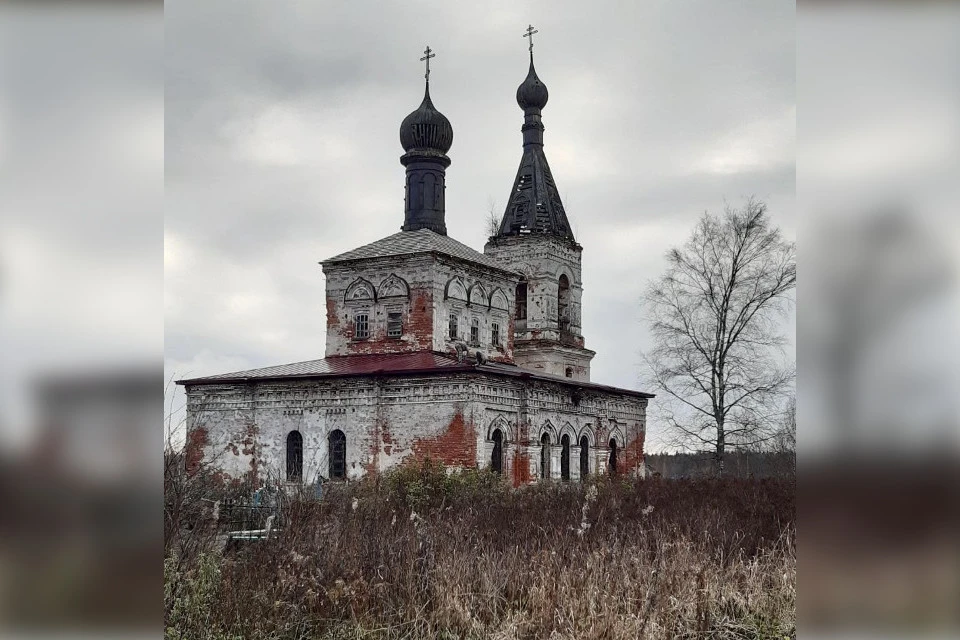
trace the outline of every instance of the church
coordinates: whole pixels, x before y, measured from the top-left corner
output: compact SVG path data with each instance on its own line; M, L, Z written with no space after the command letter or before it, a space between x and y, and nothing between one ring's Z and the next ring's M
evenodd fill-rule
M534 69L531 29L529 72L515 93L523 115L521 160L499 229L488 241L482 253L446 235L445 177L454 135L450 122L433 104L430 93L430 47L425 51L426 79L423 101L400 125L401 163L405 169L405 211L400 232L321 261L326 284L326 354L320 359L178 381L187 393L187 466L210 465L224 479L279 479L292 483L358 479L410 461L430 459L452 468L488 468L507 477L515 486L546 479L574 482L591 474L642 474L646 407L651 394L593 383L589 369L594 352L586 348L581 329L581 246L575 239L545 154L542 115L549 93Z

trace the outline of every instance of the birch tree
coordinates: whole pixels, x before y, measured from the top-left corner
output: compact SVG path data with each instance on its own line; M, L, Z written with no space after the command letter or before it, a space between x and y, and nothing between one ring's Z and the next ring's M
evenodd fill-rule
M791 295L796 283L795 244L782 239L779 229L771 226L764 202L750 198L739 208L727 206L722 217L705 213L684 245L667 252L668 271L649 285L644 301L654 340L654 346L645 356L649 384L659 397L671 444L687 449L711 450L721 475L727 450L759 446L775 438L782 422L784 394L792 387L796 368L782 356L786 341L781 320L792 301Z

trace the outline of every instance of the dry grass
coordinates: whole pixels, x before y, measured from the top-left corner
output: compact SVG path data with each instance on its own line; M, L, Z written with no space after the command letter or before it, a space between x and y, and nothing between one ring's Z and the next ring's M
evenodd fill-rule
M185 556L198 546L167 540L167 634L169 638L668 638L687 637L746 638L795 637L796 566L793 482L783 480L597 481L585 486L549 484L510 490L491 474L470 472L448 476L439 468L429 466L398 471L380 479L334 488L320 501L294 501L285 515L285 525L278 539L223 556L209 549ZM203 525L181 530L173 536L202 536Z

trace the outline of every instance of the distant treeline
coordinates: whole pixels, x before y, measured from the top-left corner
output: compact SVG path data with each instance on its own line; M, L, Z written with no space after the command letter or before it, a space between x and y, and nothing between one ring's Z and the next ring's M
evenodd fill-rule
M724 475L743 478L780 477L792 477L795 473L795 454L791 452L741 452L727 452L724 458ZM647 454L645 458L648 475L659 475L665 478L691 478L717 475L717 466L713 454L709 452L661 454Z

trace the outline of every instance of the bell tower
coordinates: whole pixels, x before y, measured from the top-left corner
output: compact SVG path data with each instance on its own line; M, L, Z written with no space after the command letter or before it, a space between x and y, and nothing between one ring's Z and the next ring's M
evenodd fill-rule
M590 380L590 362L596 353L585 348L581 328L581 299L582 295L581 262L582 247L576 242L544 152L542 111L548 100L548 91L536 73L533 58L533 34L538 33L531 25L523 36L529 38L529 68L527 76L517 89L516 99L524 114L522 158L498 232L488 240L483 252L524 277L516 289L514 358L517 365L528 370L586 381Z

